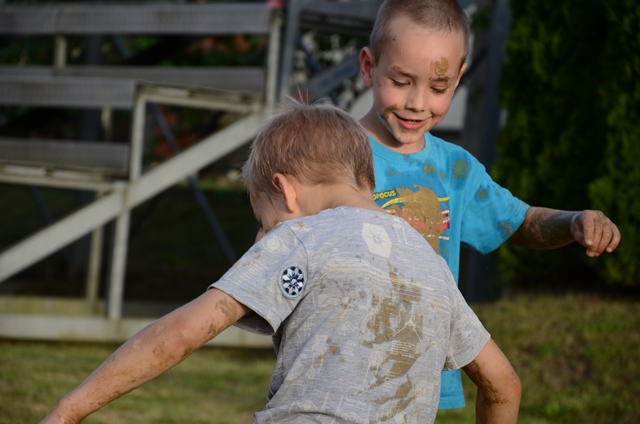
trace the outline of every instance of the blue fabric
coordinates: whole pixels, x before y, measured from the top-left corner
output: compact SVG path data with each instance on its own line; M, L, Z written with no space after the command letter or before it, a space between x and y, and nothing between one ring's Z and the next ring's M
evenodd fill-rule
M529 206L495 183L487 173L485 167L464 149L426 133L424 150L413 154L402 154L385 147L370 137L373 150L376 184L373 197L376 203L388 211L402 217L421 233L439 255L445 259L457 283L459 274L460 249L462 245L472 248L484 254L491 252L501 245L522 223ZM440 409L464 408L464 395L459 371L443 372Z

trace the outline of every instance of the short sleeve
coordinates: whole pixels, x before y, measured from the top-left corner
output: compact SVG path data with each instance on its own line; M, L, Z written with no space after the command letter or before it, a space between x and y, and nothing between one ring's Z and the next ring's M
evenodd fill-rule
M517 230L524 220L526 212L530 206L513 196L511 192L494 182L482 164L469 153L468 157L473 183L468 186L462 219L461 243L484 254L488 253L496 249L503 243Z
M286 225L277 226L245 253L227 273L223 275L219 281L211 285L210 288L217 288L255 312L242 318L235 325L243 329L265 335L273 335L284 320L288 317L305 294L308 271L308 263L306 251L303 245Z
M476 315L471 309L454 283L451 284L452 310L450 328L450 342L444 369L447 370L453 370L461 368L473 361L485 345L490 340L490 335L484 327Z

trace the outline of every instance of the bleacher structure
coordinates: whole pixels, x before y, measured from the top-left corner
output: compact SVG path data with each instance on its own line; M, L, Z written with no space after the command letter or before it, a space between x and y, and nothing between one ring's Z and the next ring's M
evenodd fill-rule
M5 314L0 315L0 336L7 337L50 339L125 340L150 320L122 317L124 281L130 214L133 208L252 139L262 121L270 114L275 102L281 27L281 11L270 9L266 3L158 4L147 3L138 5L112 4L0 5L0 31L4 34L35 34L55 36L55 59L51 66L3 66L0 70L0 104L39 107L122 109L132 110L131 136L128 143L0 139L0 182L89 190L97 194L95 201L0 253L0 277L1 281L85 235L92 233L91 253L85 300L54 299L4 299ZM268 52L265 66L258 68L188 68L81 66L66 66L66 36L94 34L210 35L231 34L260 34L268 37ZM151 103L232 111L241 116L237 121L198 142L191 148L143 173L141 168L147 104ZM97 298L103 226L110 221L116 221L106 302ZM249 335L233 330L220 337L220 343L250 344ZM45 311L73 307L86 311L84 316L49 315ZM19 313L24 303L41 311L35 314Z
M0 5L0 36L42 35L55 37L54 62L47 66L0 65L0 105L11 106L100 109L107 118L112 110L123 109L132 112L131 134L127 143L0 138L0 182L94 191L96 196L93 202L0 252L0 283L42 259L91 233L91 247L85 299L0 295L0 337L60 340L123 341L158 316L139 318L123 317L123 299L128 236L132 209L248 142L254 137L260 124L272 111L281 91L285 94L302 15L323 23L355 21L371 25L376 8L363 19L361 5L375 2L305 2L294 0L284 9L266 3L144 3L135 5L116 3L80 4ZM67 37L79 35L144 35L212 36L225 34L258 34L268 37L268 51L262 67L207 68L132 66L68 65ZM148 117L147 108L149 104L174 105L235 112L239 118L231 124L203 139L179 154L144 172L141 163ZM250 346L269 346L270 339L230 328L214 340L215 344ZM358 72L352 59L351 64L315 78L316 96L323 96L340 84L340 75L352 77ZM104 301L97 296L102 257L110 257L107 287ZM112 252L102 252L104 225L114 221Z

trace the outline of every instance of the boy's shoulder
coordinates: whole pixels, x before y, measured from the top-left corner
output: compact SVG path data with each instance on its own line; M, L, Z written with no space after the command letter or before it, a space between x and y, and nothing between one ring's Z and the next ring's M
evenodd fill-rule
M437 260L441 259L421 234L417 231L403 218L382 209L378 211L356 207L342 206L325 210L319 213L283 222L282 224L295 239L304 246L307 253L322 251L329 245L342 245L351 243L352 246L365 246L376 251L383 246L385 251L392 248L404 252L408 255L416 251L424 252L425 257L433 255ZM331 250L341 250L341 248Z
M281 226L286 227L286 231L306 248L312 250L323 248L326 243L341 243L346 240L352 240L362 238L366 241L369 232L381 235L388 243L392 243L391 239L383 234L390 234L399 231L410 235L405 236L413 240L411 244L429 244L405 220L382 209L378 211L356 207L344 206L324 210L319 213L283 222ZM418 237L414 241L410 234L415 233Z
M434 135L430 132L425 133L425 150L429 150L431 151L438 150L446 154L451 155L468 156L472 156L470 152L469 152L461 146L443 139Z

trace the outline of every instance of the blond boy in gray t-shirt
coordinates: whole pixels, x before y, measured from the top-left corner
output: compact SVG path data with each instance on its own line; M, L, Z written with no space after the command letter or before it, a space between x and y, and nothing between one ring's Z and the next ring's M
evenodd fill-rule
M193 301L142 330L121 347L69 395L65 395L43 423L75 423L115 399L149 381L181 361L232 324L264 334L272 335L278 356L265 409L255 414L253 422L330 423L433 422L437 411L441 370L463 368L478 387L477 415L480 422L511 423L517 421L521 387L513 368L462 298L445 263L408 223L381 210L370 197L374 184L371 148L362 127L345 113L331 106L309 106L290 102L284 110L265 123L253 144L243 175L257 220L262 224L262 238L209 290Z

